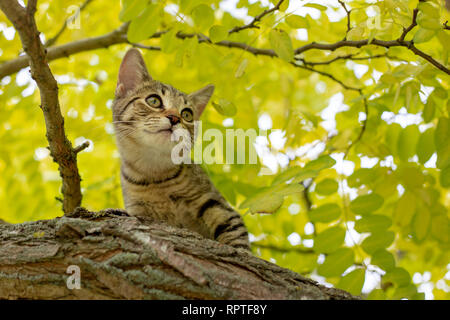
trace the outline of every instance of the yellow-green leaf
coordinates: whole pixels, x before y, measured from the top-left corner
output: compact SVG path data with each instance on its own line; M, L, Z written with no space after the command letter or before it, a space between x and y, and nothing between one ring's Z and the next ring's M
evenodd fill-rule
M325 230L318 234L314 240L314 250L319 253L330 253L337 250L343 243L345 238L345 233L346 233L344 229L338 226L332 227Z
M279 57L287 62L291 62L294 57L294 52L291 40L289 36L285 31L278 29L272 29L269 34L269 39L271 46L275 52Z
M350 272L340 279L337 285L337 287L344 290L349 292L354 295L358 295L360 294L364 284L365 278L365 271L361 267Z
M330 222L335 220L340 216L341 212L341 210L339 206L333 203L330 203L322 205L320 207L313 209L308 212L309 217L312 222Z

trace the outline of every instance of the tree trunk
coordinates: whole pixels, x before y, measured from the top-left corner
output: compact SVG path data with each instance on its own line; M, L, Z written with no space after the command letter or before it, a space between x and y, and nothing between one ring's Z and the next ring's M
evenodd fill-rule
M127 216L124 211L109 209L95 213L79 208L72 214L50 220L30 222L15 225L0 223L0 299L7 299L356 299L352 295L341 290L321 286L314 281L256 257L244 250L236 249L202 237L190 231ZM79 266L81 289L69 289L73 275L67 272L68 266Z

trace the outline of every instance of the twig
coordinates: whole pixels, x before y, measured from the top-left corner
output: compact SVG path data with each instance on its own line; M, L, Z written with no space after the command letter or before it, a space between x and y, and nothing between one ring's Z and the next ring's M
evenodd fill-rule
M344 82L338 79L333 75L324 71L318 70L314 68L306 66L307 65L300 65L293 62L291 64L295 66L296 67L304 69L312 72L317 73L323 76L327 77L332 80L336 82L342 86L345 89L359 92L362 89L360 88L354 87L346 85Z
M44 45L45 47L49 47L51 46L55 43L65 30L70 22L71 22L78 17L82 10L86 8L93 0L85 0L85 1L79 8L74 15L71 16L65 20L62 26L58 32L51 38L46 41Z
M259 22L260 22L263 17L279 9L284 0L280 0L273 8L265 10L260 14L253 19L249 24L242 26L239 27L237 26L228 31L229 35L230 34L251 28L258 28L260 27L255 24Z
M417 17L419 9L417 8L416 7L413 11L413 15L411 24L406 28L404 28L402 33L398 40L402 42L403 42L406 36L417 24Z
M85 142L78 146L73 149L73 151L76 155L77 154L85 149L89 147L90 144L89 141L85 141Z
M65 213L73 211L76 207L80 206L82 197L80 186L81 179L78 171L76 154L65 134L64 125L64 120L62 116L58 98L58 88L57 83L48 65L45 50L40 39L34 16L36 9L36 0L29 0L26 8L24 8L15 0L0 0L0 8L12 23L19 34L30 68L32 78L36 81L41 97L41 108L43 112L47 131L46 136L49 143L49 147L50 153L53 159L57 164L62 180L63 208Z
M391 60L401 60L401 59L389 55L385 53L386 54L379 54L371 56L361 57L355 57L356 54L350 54L343 56L339 56L334 58L327 61L307 61L303 58L298 58L295 60L301 61L306 65L312 66L319 65L327 65L339 60L351 60L356 61L363 60L367 60L379 58L387 58Z
M342 6L346 13L347 17L347 29L346 34L344 38L345 41L349 32L352 28L351 27L351 19L350 14L351 16L351 10L348 10L348 9L345 4L342 0L338 0L339 4Z

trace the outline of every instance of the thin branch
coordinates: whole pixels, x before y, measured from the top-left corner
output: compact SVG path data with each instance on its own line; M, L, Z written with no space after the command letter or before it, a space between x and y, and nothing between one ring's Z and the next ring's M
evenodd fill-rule
M353 47L360 48L369 45L373 45L387 48L396 47L404 47L410 50L419 56L423 58L445 73L450 74L450 70L430 56L415 47L412 41L400 41L399 39L387 41L374 38L369 43L369 39L349 41L350 40L343 40L333 43L329 44L325 44L313 42L305 45L296 49L295 49L294 53L297 55L310 50L315 49L322 50L333 51L342 47Z
M76 154L80 153L80 152L89 147L90 144L89 141L85 141L85 142L78 146L73 149L73 152Z
M358 54L350 54L343 56L338 56L334 58L327 61L307 61L303 58L297 58L296 60L303 62L306 65L312 66L319 65L327 65L339 60L351 60L355 61L366 60L381 58L387 58L391 60L402 60L396 57L392 56L391 56L386 53L383 54L379 54L371 56L360 57L356 57L354 56Z
M81 178L78 171L76 154L65 134L64 125L64 120L62 116L58 98L58 88L57 83L47 63L47 59L44 47L41 42L35 20L34 15L36 8L36 0L29 0L26 8L22 7L16 0L0 0L0 8L5 14L7 18L11 21L19 35L29 64L32 78L35 80L39 89L41 98L41 108L43 112L47 131L46 136L49 143L49 149L53 160L57 163L62 180L63 208L64 212L70 212L80 205L82 197L80 185Z
M290 63L296 67L304 69L312 72L317 73L330 79L339 84L345 89L359 92L362 89L360 88L354 87L346 85L344 82L338 79L333 75L324 71L318 70L312 67L309 67L305 65L300 65L294 62Z
M411 24L406 28L404 28L402 33L398 40L403 42L406 36L417 24L417 17L419 9L417 8L416 7L413 11L413 15Z
M284 0L280 0L273 8L265 10L260 14L253 19L249 24L242 26L239 27L237 26L228 31L229 34L235 33L246 29L253 28L260 28L256 24L260 22L262 18L271 13L279 9Z
M345 4L342 0L338 0L339 4L342 6L346 13L347 17L347 29L346 34L344 38L345 41L349 32L352 28L351 27L351 19L350 14L351 16L351 10L348 10L347 6Z
M85 1L79 8L74 15L71 16L66 19L63 24L59 31L51 38L46 41L44 45L45 47L49 47L56 43L56 42L62 34L66 29L69 23L76 19L80 14L82 10L86 8L93 0L85 0Z
M127 43L126 34L128 24L123 24L121 27L109 33L102 36L83 39L67 43L59 46L51 47L47 49L47 56L46 58L48 62L82 52L94 50L102 48L107 48L112 45L118 44ZM8 61L0 65L0 80L4 77L17 72L22 69L27 67L29 64L28 58L24 55Z

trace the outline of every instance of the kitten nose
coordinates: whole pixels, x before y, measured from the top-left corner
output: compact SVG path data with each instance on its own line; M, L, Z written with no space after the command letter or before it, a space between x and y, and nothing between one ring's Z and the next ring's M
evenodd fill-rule
M174 125L180 122L180 118L176 115L171 114L167 115L166 116L169 120L172 126L173 125Z

